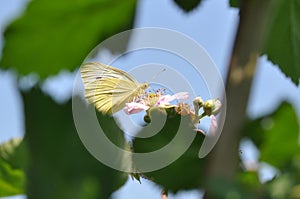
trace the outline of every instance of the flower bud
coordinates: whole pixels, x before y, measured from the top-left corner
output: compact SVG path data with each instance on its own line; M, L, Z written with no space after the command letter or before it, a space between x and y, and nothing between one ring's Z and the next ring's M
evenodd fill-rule
M195 115L198 115L199 113L199 109L203 106L203 102L204 103L202 98L200 96L196 98L193 100L194 109L195 111Z
M212 100L208 100L204 102L203 107L204 113L209 116L218 114L219 110L220 112L221 106L221 102L217 99L210 99Z
M151 118L148 114L144 116L144 121L147 123L151 123Z

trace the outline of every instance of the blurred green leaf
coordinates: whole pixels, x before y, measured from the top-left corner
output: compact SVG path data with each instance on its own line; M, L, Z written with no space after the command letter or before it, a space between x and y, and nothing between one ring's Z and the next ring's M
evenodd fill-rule
M0 197L9 196L20 194L24 194L25 182L25 174L22 169L16 168L11 164L8 161L10 157L14 153L16 149L19 145L22 139L18 138L16 138L8 141L0 145Z
M240 171L237 175L237 186L239 186L243 194L243 198L247 196L249 199L256 198L265 198L265 199L269 198L269 194L266 188L265 184L261 183L261 182L259 178L259 173L256 171Z
M261 126L261 121L263 117L261 117L259 118L254 120L248 119L245 123L242 131L244 136L250 138L255 144L259 149L264 141L264 132L262 127Z
M128 142L126 141L125 141L123 132L120 130L119 125L113 117L109 115L104 115L101 113L97 111L96 112L97 118L100 126L103 131L104 134L108 137L111 142L120 148L130 151L130 147Z
M238 173L237 178L241 185L245 185L245 188L250 189L252 191L260 186L261 184L259 180L258 173L254 171L246 171Z
M80 65L91 50L100 42L112 35L131 28L132 27L135 10L136 0L119 1L101 0L81 0L77 1L67 0L36 0L30 2L24 14L19 18L9 25L4 34L5 44L3 50L2 59L0 63L1 67L6 69L11 68L15 69L21 74L27 74L35 71L42 78L58 73L62 69L73 70ZM124 43L119 43L117 48L122 50L126 47L128 38L124 38Z
M25 139L28 144L30 158L31 159L27 173L27 182L28 180L27 193L28 199L39 198L45 199L62 198L66 199L97 198L108 198L112 192L118 189L126 182L128 175L105 166L89 154L83 145L76 131L72 115L72 106L70 100L67 104L61 105L57 104L39 90L35 89L23 94L25 107L26 131ZM112 124L113 119L105 118L107 126ZM124 144L125 140L119 137L119 145ZM112 136L123 132L113 131Z
M260 160L269 163L281 171L271 180L265 183L260 186L256 186L256 183L253 183L243 176L239 178L239 183L244 184L256 194L254 198L297 198L298 195L297 188L300 183L300 149L298 139L300 129L296 113L292 106L288 102L283 102L274 112L258 119L247 122L244 129L244 135L253 141L260 151ZM251 189L252 186L256 189Z
M159 129L161 122L167 120L159 132L153 136L145 138L138 138L134 139L133 146L135 152L143 153L158 150L170 143L175 138L173 137L178 136L179 126L184 129L184 133L176 147L173 151L168 151L168 156L171 157L178 151L184 150L181 148L186 145L190 135L195 136L193 141L184 154L171 164L159 170L143 174L147 178L160 185L170 191L175 193L180 190L197 189L204 181L204 171L205 159L199 159L198 154L205 136L201 133L195 131L190 116L184 116L182 117L170 108L167 115L165 112L158 109L152 109L150 113L152 122L151 123L151 129L144 129L137 135L147 135L151 131Z
M264 120L262 124L265 131L265 137L266 135L265 141L261 148L261 160L269 163L275 166L280 168L284 167L287 163L291 161L289 158L300 152L299 144L298 140L299 134L299 126L297 116L292 106L286 103L283 103L276 112ZM266 119L267 124L264 123Z
M294 180L295 180L291 173L283 173L272 181L268 186L269 186L269 190L271 198L277 199L284 198L294 198L292 197L291 196L291 191L295 182Z
M16 149L22 141L22 138L14 138L10 140L1 144L0 147L0 157L6 160L6 161L15 153Z
M231 7L238 7L236 8L240 7L240 2L242 1L238 0L230 0L229 2Z
M275 112L271 114L250 122L246 125L245 132L246 136L250 137L253 141L258 147L260 151L260 160L267 162L278 168L282 169L286 166L292 161L291 158L300 152L300 149L298 141L299 131L299 126L297 116L292 106L284 101Z
M294 156L290 157L291 160L289 165L284 169L281 169L281 172L276 175L272 180L264 184L264 188L268 192L269 198L299 198L300 194L299 190L300 180L300 153L299 153Z
M266 37L266 43L264 48L263 53L267 55L268 59L274 64L278 65L281 70L286 76L290 77L295 84L299 86L300 70L300 11L300 0L278 0L276 5L272 10L271 21L269 31Z
M224 198L228 199L235 198L252 199L253 193L250 192L250 189L245 189L239 184L227 178L220 176L215 176L210 178L205 182L206 184L206 191L210 194L208 198Z
M197 7L198 7L201 2L201 0L174 0L175 3L181 8L185 11L187 12L191 11Z

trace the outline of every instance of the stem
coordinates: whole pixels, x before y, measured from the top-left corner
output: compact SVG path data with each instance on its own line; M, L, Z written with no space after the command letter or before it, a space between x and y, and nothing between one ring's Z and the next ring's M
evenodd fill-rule
M168 197L168 191L166 189L162 189L161 195L162 195L161 199L167 199Z
M208 115L204 112L205 113L203 113L199 116L198 117L199 121L200 120L204 117Z
M240 20L238 30L235 41L228 72L226 85L227 107L226 119L222 133L219 140L211 154L208 157L208 162L206 170L207 180L211 180L217 178L233 183L234 181L235 174L238 168L238 149L241 136L241 130L243 126L252 81L257 59L262 47L264 35L266 34L269 15L271 4L276 0L265 0L261 1L255 0L243 0L240 10ZM216 187L211 187L207 186L204 199L215 198Z

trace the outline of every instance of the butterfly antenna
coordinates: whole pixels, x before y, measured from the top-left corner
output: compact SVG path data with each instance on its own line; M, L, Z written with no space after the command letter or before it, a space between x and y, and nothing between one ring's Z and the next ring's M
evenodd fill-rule
M166 71L165 67L164 69L163 69L154 75L151 79L152 80L156 79L162 72Z

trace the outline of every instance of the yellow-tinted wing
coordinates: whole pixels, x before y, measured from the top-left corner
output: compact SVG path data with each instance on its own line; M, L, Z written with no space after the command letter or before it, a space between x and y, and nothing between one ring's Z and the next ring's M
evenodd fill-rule
M81 65L81 74L85 89L85 97L89 103L94 103L97 110L101 111L100 112L112 114L118 111L124 107L126 103L132 101L134 97L140 96L148 86L148 83L141 84L137 82L134 78L127 73L123 71L113 67L100 63L93 62Z

